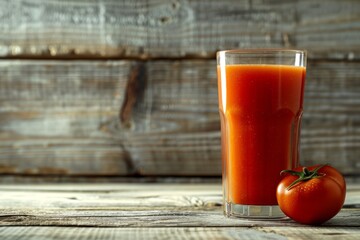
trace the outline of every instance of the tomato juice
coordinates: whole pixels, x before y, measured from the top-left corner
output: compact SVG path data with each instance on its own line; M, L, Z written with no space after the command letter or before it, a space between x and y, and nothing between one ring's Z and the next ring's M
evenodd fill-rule
M246 205L277 205L276 194L276 188L280 180L280 170L294 168L298 163L298 147L300 123L303 107L303 101L306 67L288 65L244 64L238 65L218 65L218 85L219 107L221 123L222 141L223 181L225 200L230 203Z

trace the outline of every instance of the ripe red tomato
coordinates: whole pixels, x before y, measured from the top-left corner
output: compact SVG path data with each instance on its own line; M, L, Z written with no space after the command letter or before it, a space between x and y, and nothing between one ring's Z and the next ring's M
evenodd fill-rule
M285 175L278 185L276 194L278 203L280 208L287 216L300 223L304 224L317 225L321 224L335 216L339 212L343 205L346 193L346 184L342 175L334 168L328 165L317 165L306 168L300 167L293 170L286 170L281 173Z

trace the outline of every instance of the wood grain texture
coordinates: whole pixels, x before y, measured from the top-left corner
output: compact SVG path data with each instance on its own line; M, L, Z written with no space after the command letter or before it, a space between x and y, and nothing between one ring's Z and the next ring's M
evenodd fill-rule
M8 174L107 175L131 175L135 173L151 175L219 175L220 166L219 130L215 73L205 62L193 62L198 65L197 69L191 69L192 61L184 65L180 62L158 62L136 63L129 61L8 61L0 62L0 110L0 172ZM143 94L130 90L132 85L127 82L133 75L137 76L133 81L141 83ZM211 88L207 88L210 78L212 82ZM121 118L122 113L126 115L125 119Z
M32 240L57 239L69 240L86 239L105 239L112 240L117 239L128 240L159 239L157 240L182 239L204 239L208 240L217 239L232 239L236 238L247 239L261 238L272 239L287 239L279 234L265 232L254 228L252 229L237 227L239 228L194 227L184 228L185 227L167 228L98 228L64 227L60 228L52 227L7 227L5 228L0 228L0 235L3 240L14 239L23 240L21 239ZM349 229L342 232L348 235L357 233Z
M136 167L141 174L220 174L220 137L217 104L217 91L215 67L215 61L194 61L178 61L174 62L160 61L149 63L147 73L149 82L138 105L134 105L132 120L134 125L131 132L127 137L128 141L125 145L133 159ZM319 163L329 163L340 169L345 174L359 174L360 170L358 163L360 144L360 101L360 87L358 79L358 70L360 66L358 62L310 61L307 76L301 147L301 163L308 165Z
M17 0L13 1L0 1L0 57L63 57L67 58L86 57L114 57L161 58L193 56L200 57L213 57L216 50L221 49L253 47L288 47L309 49L311 58L360 59L360 46L358 40L360 36L360 2L353 0L342 0L264 1L260 0L194 1L181 0L177 1L153 0L141 1L74 1Z
M337 62L313 61L309 63L307 70L307 80L305 90L305 107L302 125L301 144L301 159L303 164L306 165L317 163L329 163L338 168L344 173L357 174L360 172L359 158L360 154L360 94L359 71L360 67L358 62Z
M117 139L107 132L106 126L118 123L118 113L123 99L128 76L131 69L131 62L78 62L64 61L60 62L42 61L0 61L0 172L10 174L76 174L85 175L90 174L109 175L128 174L131 169L127 164L127 154Z
M288 219L255 221L255 220L224 218L222 211L222 196L220 184L121 184L76 184L0 185L0 236L2 240L19 239L33 240L54 239L148 239L302 239L334 239L334 237L344 239L356 239L360 237L360 193L360 184L348 185L346 201L344 207L337 216L319 227L298 224Z
M106 239L110 240L119 239L129 240L156 239L160 240L179 239L202 239L206 240L233 239L241 239L245 240L260 239L278 240L289 239L322 239L326 240L345 239L358 239L360 236L359 230L355 228L330 228L326 227L320 228L302 227L298 227L294 229L289 227L250 227L185 227L163 228L159 227L155 228L113 228L109 227L105 228L87 227L23 227L19 227L0 227L0 235L3 240L10 240L14 239L23 240L39 240L60 239L64 240L93 239Z
M215 64L214 60L154 61L47 61L1 60L0 68L0 174L46 175L133 176L134 174L144 176L220 176L221 169L219 121ZM358 160L360 145L360 87L358 79L359 62L316 61L310 61L307 76L301 147L301 160L303 164L330 163L348 175L358 175L360 171Z
M36 186L28 185L0 185L1 194L0 199L0 226L44 226L111 227L194 227L285 227L300 228L305 227L288 219L260 221L244 219L232 219L224 217L222 211L222 196L220 184L91 184L41 185ZM324 228L334 227L343 228L355 227L360 227L359 190L359 185L350 185L347 191L347 197L344 207L338 215L324 224Z
M221 171L220 142L220 128L217 97L217 85L214 61L203 61L193 60L191 61L162 61L148 62L146 66L146 87L132 110L129 131L124 131L127 140L124 145L131 155L135 167L141 175L219 175Z

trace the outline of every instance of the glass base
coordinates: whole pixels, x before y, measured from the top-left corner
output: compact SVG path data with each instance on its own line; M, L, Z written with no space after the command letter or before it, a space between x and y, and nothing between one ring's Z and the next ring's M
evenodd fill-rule
M224 213L226 217L244 218L259 219L281 219L286 217L284 214L280 209L278 205L263 205L265 206L259 205L245 205L235 204L230 202L226 202L224 208Z

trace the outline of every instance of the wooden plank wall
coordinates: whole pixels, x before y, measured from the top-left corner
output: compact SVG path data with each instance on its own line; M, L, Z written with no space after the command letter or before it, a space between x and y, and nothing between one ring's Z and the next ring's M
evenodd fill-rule
M224 1L170 1L160 0L134 1L17 0L0 2L0 175L22 178L32 176L39 178L49 176L95 177L134 176L221 176L219 119L218 115L215 52L220 49L266 47L306 48L309 53L308 70L301 147L302 164L331 163L347 175L360 175L359 159L360 155L360 2L353 0L262 1L258 0Z

